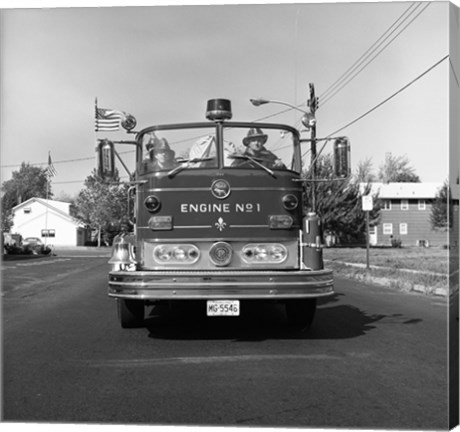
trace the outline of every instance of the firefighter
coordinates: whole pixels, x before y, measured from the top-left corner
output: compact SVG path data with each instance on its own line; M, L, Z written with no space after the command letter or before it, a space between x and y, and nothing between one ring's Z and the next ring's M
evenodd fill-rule
M270 169L286 169L286 167L281 160L273 153L265 148L265 144L268 138L268 136L259 128L250 128L247 135L243 140L243 144L246 148L243 154L250 157ZM247 166L255 166L250 160L240 159L235 159L232 166L244 167Z
M148 160L144 161L146 170L151 171L167 170L175 168L177 164L175 160L175 153L170 147L167 140L164 138L156 138L152 141L154 142L150 142L146 145L149 155Z
M216 147L214 134L201 138L196 141L191 148L189 154L189 159L199 159L211 157L214 158L216 157ZM224 154L224 166L230 166L233 160L228 157L230 155L236 153L236 148L233 142L228 141L224 140L223 152ZM209 167L216 166L216 160L207 161L197 162L190 165L193 167Z

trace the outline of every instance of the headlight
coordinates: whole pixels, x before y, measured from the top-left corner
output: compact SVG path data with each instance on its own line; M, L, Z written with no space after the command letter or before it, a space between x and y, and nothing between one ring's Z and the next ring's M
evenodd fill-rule
M200 256L200 251L195 245L191 244L161 244L156 246L153 251L153 257L155 261L159 264L193 264L197 262Z
M257 244L249 244L245 245L242 249L242 258L246 263L251 264L267 264L269 263L274 264L281 263L287 259L288 253L286 248L284 245L277 243L261 243Z

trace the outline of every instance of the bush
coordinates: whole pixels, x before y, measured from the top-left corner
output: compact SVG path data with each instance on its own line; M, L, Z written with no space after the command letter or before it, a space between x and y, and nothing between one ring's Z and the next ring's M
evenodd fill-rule
M391 247L396 248L401 248L402 246L402 241L400 239L396 237L391 239Z

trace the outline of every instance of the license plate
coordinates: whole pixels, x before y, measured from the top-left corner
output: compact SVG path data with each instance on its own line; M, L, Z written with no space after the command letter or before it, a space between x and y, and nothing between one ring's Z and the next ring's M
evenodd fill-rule
M240 304L239 300L208 300L207 303L207 316L239 316L240 312Z

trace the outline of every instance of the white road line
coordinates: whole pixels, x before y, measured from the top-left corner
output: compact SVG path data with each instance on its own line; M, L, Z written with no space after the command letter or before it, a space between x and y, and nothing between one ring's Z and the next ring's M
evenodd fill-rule
M112 359L96 361L83 361L87 366L94 367L141 367L165 364L199 364L248 361L287 360L313 360L317 361L334 360L343 360L346 358L366 358L370 357L370 353L345 353L342 355L316 354L304 355L251 355L229 356L186 357L179 357L151 359L132 359L114 360Z

